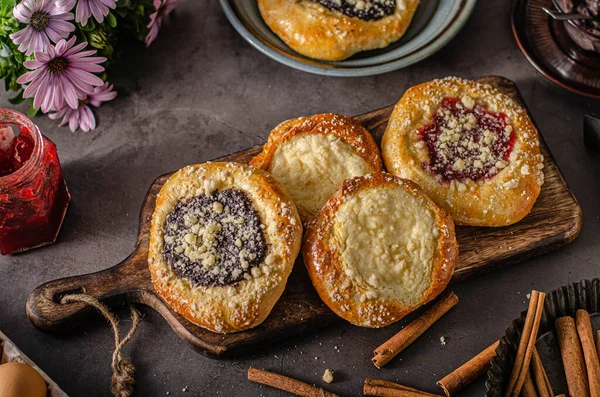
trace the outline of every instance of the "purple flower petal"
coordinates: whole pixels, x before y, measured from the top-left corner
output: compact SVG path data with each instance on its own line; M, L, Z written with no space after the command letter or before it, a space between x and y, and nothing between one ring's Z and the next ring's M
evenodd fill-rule
M72 110L68 118L69 122L69 127L71 131L71 132L75 132L77 130L79 119L79 112L75 110Z
M75 35L68 41L62 39L54 46L49 44L45 53L35 52L35 60L24 61L24 66L32 70L20 76L17 80L20 84L25 84L23 96L34 99L34 108L40 108L45 113L61 109L66 106L72 109L78 109L80 102L95 92L94 86L104 86L104 81L90 72L101 72L105 69L99 64L107 60L102 57L89 57L85 55L92 55L96 51L76 51L84 49L87 43L75 44ZM102 93L95 102L98 103L114 97L110 92L111 86L108 92L102 91L96 91L97 95ZM65 64L56 63L56 58L62 58Z
M22 30L10 36L15 44L19 45L19 51L23 52L28 56L36 52L44 52L49 45L51 40L56 43L61 39L67 37L69 33L75 31L75 26L65 21L74 19L74 15L59 7L56 0L24 0L13 8L13 15L23 24L27 25ZM39 30L31 25L32 16L36 13L45 13L48 17L48 23L43 30Z
M78 0L56 0L56 2L57 8L58 8L66 12L67 11L69 11L73 9L77 1Z
M66 50L62 55L66 57L77 56L80 51L87 46L88 43L86 42L82 43L81 43L73 47ZM97 51L95 50L88 50L91 51Z

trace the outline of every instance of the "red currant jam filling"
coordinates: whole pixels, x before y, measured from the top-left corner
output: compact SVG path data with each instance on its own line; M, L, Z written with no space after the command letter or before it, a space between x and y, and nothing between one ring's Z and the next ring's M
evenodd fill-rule
M515 136L513 129L504 113L488 111L484 106L474 104L473 99L466 97L462 99L448 97L443 99L440 108L433 114L432 121L418 131L420 140L419 145L423 145L427 148L430 160L421 165L444 182L471 180L476 181L495 176L499 171L507 166L510 154L514 146Z
M23 166L30 158L35 145L33 138L24 132L15 137L10 126L0 127L0 177L12 174Z

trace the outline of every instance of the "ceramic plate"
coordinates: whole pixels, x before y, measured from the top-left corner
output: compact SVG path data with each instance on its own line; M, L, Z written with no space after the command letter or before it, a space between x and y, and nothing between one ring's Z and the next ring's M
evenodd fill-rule
M542 7L553 8L552 0L514 0L512 12L512 27L514 35L519 46L524 54L534 67L548 79L563 88L578 94L594 98L600 98L600 56L596 54L580 49L568 35L563 22L552 20L542 11Z
M259 12L256 0L219 0L228 19L241 36L262 53L279 62L291 67L311 73L333 76L364 76L384 73L411 65L433 54L449 42L463 26L472 12L477 0L422 0L410 26L403 38L383 49L361 52L344 61L334 62L321 61L305 57L289 48L265 24Z

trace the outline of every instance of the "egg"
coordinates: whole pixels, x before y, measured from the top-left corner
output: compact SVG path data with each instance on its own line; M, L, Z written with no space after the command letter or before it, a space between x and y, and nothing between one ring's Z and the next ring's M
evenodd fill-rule
M27 364L15 362L11 362L0 365L0 397L47 397L47 387L45 382L41 375L37 371Z

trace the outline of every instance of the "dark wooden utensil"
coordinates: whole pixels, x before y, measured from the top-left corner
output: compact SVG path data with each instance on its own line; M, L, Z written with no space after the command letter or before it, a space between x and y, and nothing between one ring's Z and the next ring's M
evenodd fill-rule
M27 314L34 325L44 332L59 332L76 325L92 310L79 303L60 304L60 299L64 294L84 292L110 304L126 302L140 303L151 307L160 313L179 336L203 354L214 357L222 357L239 353L243 350L259 346L264 342L302 333L327 324L337 317L321 302L310 281L301 260L298 259L283 295L265 322L258 327L247 331L224 335L214 333L194 325L175 313L158 297L152 284L146 262L147 256L150 221L154 208L156 195L170 174L158 178L151 186L144 201L141 211L137 245L133 253L120 264L100 272L52 281L40 286L33 291L27 302ZM461 279L504 266L553 250L571 241L578 235L582 220L581 210L575 198L563 179L559 169L542 140L546 179L539 198L530 214L517 224L501 228L457 227L457 236L460 247L459 261L453 280ZM380 141L394 106L390 106L355 117L374 135L376 142ZM485 77L478 81L493 85L518 101L523 103L515 85L511 81L498 77ZM261 150L261 146L257 146L216 160L246 163Z
M600 116L590 114L584 116L583 122L584 138L584 143L589 149L594 151L600 154Z

